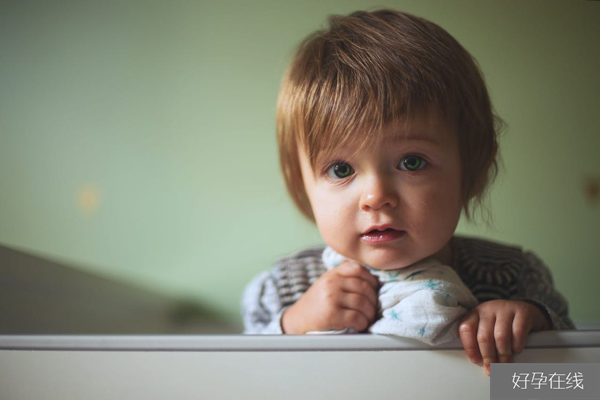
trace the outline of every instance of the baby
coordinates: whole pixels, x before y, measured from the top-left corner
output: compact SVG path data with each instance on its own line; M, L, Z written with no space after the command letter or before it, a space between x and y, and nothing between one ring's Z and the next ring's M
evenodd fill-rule
M340 261L326 268L323 247L310 248L280 259L272 270L259 275L247 286L242 302L246 333L275 333L298 334L319 331L366 331L386 315L380 291L379 273L394 273L428 263L456 274L465 283L456 282L457 289L467 287L477 301L453 301L451 305L463 307L465 317L442 318L443 328L456 329L471 362L482 363L487 374L491 362L508 362L523 349L529 331L572 328L565 299L554 289L549 270L534 254L506 245L453 235L462 212L470 220L474 206L480 205L485 191L497 173L497 123L482 75L470 54L446 31L426 20L391 9L330 17L330 28L312 34L301 44L284 77L278 102L277 131L281 165L289 193L302 213L316 224L328 248Z

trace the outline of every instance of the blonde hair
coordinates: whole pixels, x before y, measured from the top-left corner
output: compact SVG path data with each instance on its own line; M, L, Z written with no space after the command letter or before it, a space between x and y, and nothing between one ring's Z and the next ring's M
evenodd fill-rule
M373 12L358 11L347 16L329 16L329 28L311 34L300 45L285 74L280 91L277 108L277 135L281 166L288 191L301 212L308 218L315 221L304 186L300 169L299 150L305 150L313 170L319 162L341 146L359 150L372 143L383 139L381 133L386 124L408 120L419 113L430 111L439 112L447 122L452 124L457 135L461 161L463 208L467 218L471 218L473 202L481 204L485 190L497 174L497 135L501 122L494 114L484 80L475 60L456 40L440 27L424 19L390 9L385 9Z

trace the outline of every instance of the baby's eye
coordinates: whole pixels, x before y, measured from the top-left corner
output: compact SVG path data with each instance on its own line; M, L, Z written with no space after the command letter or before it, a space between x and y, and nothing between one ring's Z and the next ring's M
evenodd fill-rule
M413 172L422 169L427 163L422 157L415 155L410 155L403 158L400 162L398 167L400 170Z
M346 178L353 174L354 172L353 168L348 164L344 162L337 162L327 169L327 175L333 179L341 179Z

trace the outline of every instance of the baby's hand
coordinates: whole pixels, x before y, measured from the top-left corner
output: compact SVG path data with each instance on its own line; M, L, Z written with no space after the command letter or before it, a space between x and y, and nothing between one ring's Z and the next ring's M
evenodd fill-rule
M484 371L489 377L490 373L490 363L511 363L513 354L518 354L523 350L529 332L549 329L550 325L548 319L539 308L529 302L502 300L492 300L481 304L472 310L461 322L459 328L459 334L464 348L471 361L477 364L483 361Z
M370 274L364 267L352 262L346 262L322 275L303 295L297 302L285 311L282 317L282 331L287 334L303 334L310 331L342 330L351 327L359 331L364 331L374 322L378 308L378 297L379 283L376 277Z

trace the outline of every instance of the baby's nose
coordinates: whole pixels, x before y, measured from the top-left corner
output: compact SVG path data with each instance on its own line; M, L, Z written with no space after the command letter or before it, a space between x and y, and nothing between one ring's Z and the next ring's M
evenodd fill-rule
M383 177L372 177L366 182L360 201L360 209L364 211L378 210L384 207L388 207L395 208L398 204L398 195L394 183L391 179L387 179Z

